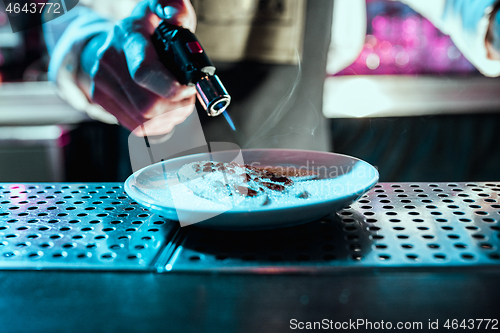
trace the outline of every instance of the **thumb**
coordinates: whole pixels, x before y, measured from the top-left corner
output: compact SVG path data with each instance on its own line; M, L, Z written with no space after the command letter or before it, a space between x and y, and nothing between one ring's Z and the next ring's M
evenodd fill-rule
M156 14L159 18L167 21L168 23L186 28L194 32L196 28L196 15L194 9L189 0L147 0L151 11Z

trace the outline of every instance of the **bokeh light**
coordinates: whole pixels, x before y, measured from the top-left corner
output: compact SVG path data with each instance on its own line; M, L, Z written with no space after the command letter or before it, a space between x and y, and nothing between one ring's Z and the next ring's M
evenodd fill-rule
M367 0L367 33L363 49L356 61L336 75L402 74L407 75L429 74L474 75L478 73L474 66L467 61L453 43L450 37L443 34L426 19L401 2L385 0Z

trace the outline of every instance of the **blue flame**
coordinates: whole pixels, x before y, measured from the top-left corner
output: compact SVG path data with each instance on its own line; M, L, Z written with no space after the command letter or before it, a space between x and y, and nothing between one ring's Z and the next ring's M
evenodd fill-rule
M230 126L233 131L237 131L236 130L235 126L232 120L227 112L223 112L223 114L226 120Z

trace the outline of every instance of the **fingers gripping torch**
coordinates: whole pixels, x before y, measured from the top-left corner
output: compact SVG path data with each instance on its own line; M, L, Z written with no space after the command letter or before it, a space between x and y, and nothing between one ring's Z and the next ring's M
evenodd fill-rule
M162 21L156 29L152 39L156 50L162 63L175 77L182 84L196 87L198 99L206 111L209 116L217 116L224 112L232 99L216 74L215 76L215 68L198 41L195 35L187 29Z

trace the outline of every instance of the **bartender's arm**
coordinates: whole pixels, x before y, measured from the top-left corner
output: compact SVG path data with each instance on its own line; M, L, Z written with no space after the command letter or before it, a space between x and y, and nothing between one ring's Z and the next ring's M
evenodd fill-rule
M160 62L151 41L151 35L161 19L167 19L171 24L179 25L194 31L196 26L196 16L193 8L188 0L151 0L139 2L128 18L114 22L104 18L88 8L76 8L65 15L44 25L44 31L51 56L49 68L49 78L57 83L64 97L77 108L84 109L94 118L110 123L117 121L132 131L145 123L147 135L158 135L168 133L173 127L186 119L192 111L196 93L194 88L180 85L171 74ZM161 121L148 121L160 115ZM136 134L142 135L144 131L138 130Z

